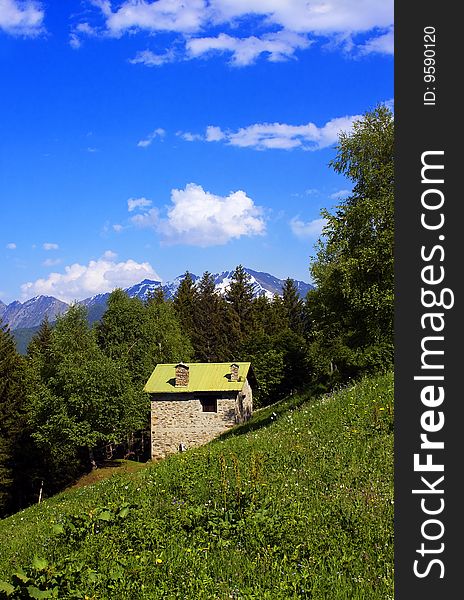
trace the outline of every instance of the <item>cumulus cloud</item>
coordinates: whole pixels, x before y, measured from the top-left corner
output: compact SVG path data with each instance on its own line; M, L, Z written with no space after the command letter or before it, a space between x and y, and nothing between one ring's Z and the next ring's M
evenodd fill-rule
M199 185L190 182L183 190L174 189L171 193L172 206L168 209L167 218L160 221L158 228L168 242L175 243L183 243L205 247L225 244L231 240L245 236L260 235L265 233L265 225L262 215L262 209L254 204L253 200L247 196L244 191L231 192L228 196L222 197L206 191Z
M47 251L56 250L59 248L59 245L55 243L45 242L47 243L43 243L43 249Z
M11 242L6 245L6 248L10 250L15 250L17 247L16 243Z
M224 139L225 135L222 131L220 127L214 126L208 126L206 130L205 138L207 142L216 141L220 141Z
M135 215L130 219L131 223L136 226L142 228L156 228L159 223L159 211L157 208L152 208L147 212Z
M33 282L27 282L21 286L22 294L24 299L39 295L50 295L68 303L101 293L109 292L117 287L128 287L146 278L160 280L159 276L148 262L139 263L131 259L122 262L116 262L114 253L107 251L104 255L96 260L92 260L86 265L75 263L65 267L62 273L55 272L51 273L45 278L40 278Z
M317 219L307 222L302 221L299 217L293 217L290 222L290 227L292 231L295 236L301 239L317 239L322 233L322 231L327 222L326 219L321 218Z
M266 54L270 62L279 62L292 57L297 49L306 49L311 43L306 36L292 32L284 31L266 34L261 37L252 36L245 38L233 37L227 34L222 33L215 37L193 38L189 39L186 44L187 51L190 57L195 58L213 52L227 52L232 54L231 64L235 66L246 66L254 63L261 54Z
M139 198L132 198L128 199L127 203L128 205L128 210L129 212L133 212L134 210L146 208L152 205L152 201L148 199L147 200L144 196Z
M241 128L237 131L223 130L219 127L213 126L207 127L205 135L200 138L208 142L221 141L233 146L254 148L258 150L273 149L285 149L300 148L304 150L317 150L328 147L337 142L340 131L349 132L355 120L360 119L359 115L335 118L320 127L311 122L304 125L292 125L280 123L260 123ZM182 136L189 142L199 138L191 134Z
M165 134L165 130L161 128L157 128L152 132L144 139L140 140L137 145L139 147L148 147L153 141L155 139L158 137L160 138L164 138Z
M161 235L162 243L169 244L183 244L204 247L227 244L231 240L246 236L261 235L265 233L265 223L263 217L263 209L255 204L253 200L243 191L232 192L227 196L220 196L204 190L202 186L190 182L184 189L172 189L171 194L171 203L167 208L166 216L161 216L158 209L154 208L131 218L132 224L140 227L151 228Z
M32 0L24 2L20 2L16 0L0 0L0 30L12 35L32 37L37 35L43 32L43 21L45 15L41 3Z

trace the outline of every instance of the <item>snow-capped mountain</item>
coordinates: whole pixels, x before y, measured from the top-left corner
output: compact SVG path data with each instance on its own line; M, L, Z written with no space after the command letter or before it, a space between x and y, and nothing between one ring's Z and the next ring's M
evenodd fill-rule
M69 307L67 304L53 297L41 295L23 302L15 301L10 304L0 307L2 321L12 330L20 328L30 328L40 325L46 316L50 322L54 321L58 315L64 313Z
M53 297L47 296L39 296L22 303L16 301L8 305L0 302L0 317L11 330L37 327L47 315L50 322L54 321L57 315L64 313L69 307L69 305ZM123 290L131 297L137 297L144 300L157 289L161 287L166 299L172 299L185 275L180 275L173 280L164 284L160 281L146 279L139 283ZM271 298L276 294L281 294L284 281L270 274L249 269L244 269L249 275L255 297L264 296ZM100 319L105 312L110 292L90 297L78 302L87 308L89 322L94 322ZM224 296L232 279L233 271L224 271L213 275L216 291ZM302 298L314 286L301 281L294 281ZM193 281L197 284L201 278L197 275L191 274Z
M7 306L5 303L0 300L0 319L2 318L4 313L5 313Z

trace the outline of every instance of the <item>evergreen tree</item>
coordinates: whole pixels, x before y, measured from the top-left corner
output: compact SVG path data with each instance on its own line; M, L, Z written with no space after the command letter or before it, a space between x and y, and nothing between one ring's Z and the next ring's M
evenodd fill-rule
M227 333L227 316L228 310L227 305L224 299L216 293L214 279L210 272L205 272L200 281L198 287L198 297L195 305L193 343L196 359L202 362L219 362L227 360L233 357L229 345L229 339Z
M156 304L161 304L165 302L166 300L164 292L162 286L157 286L154 291L150 292L147 296L146 300L146 304L152 303L153 302Z
M52 352L52 344L53 328L50 323L47 316L43 320L39 329L32 338L27 349L27 354L29 361L39 361L40 363L41 375L42 379L48 379L54 374L54 362Z
M238 265L233 273L231 282L226 292L225 299L229 303L230 311L230 322L231 336L229 336L235 352L239 353L242 346L245 342L247 337L252 335L255 326L254 319L253 286L250 281L251 277L245 270L242 265Z
M173 304L183 332L191 339L192 339L194 331L195 311L196 304L198 300L198 293L195 284L191 275L187 270L177 289L173 300Z
M13 498L12 489L15 477L14 466L15 452L21 432L25 425L23 396L24 392L23 361L16 351L14 340L9 331L4 327L0 325L0 515L6 515L13 508Z
M282 308L285 315L286 324L289 329L295 333L302 335L304 331L304 303L300 296L294 280L290 278L287 278L284 283L282 290Z

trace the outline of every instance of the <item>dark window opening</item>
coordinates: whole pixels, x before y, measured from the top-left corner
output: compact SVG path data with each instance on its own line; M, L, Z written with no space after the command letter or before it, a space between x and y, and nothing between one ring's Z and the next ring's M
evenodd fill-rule
M202 407L203 412L217 412L217 398L207 397L202 397L204 398L200 398L200 400Z

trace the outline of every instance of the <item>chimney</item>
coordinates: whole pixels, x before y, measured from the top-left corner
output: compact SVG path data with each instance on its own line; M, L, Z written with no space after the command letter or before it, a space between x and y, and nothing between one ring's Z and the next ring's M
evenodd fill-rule
M175 387L187 387L189 383L189 367L185 363L179 362L175 367Z
M239 376L238 374L239 370L239 366L235 363L232 363L230 367L230 381L239 381Z

